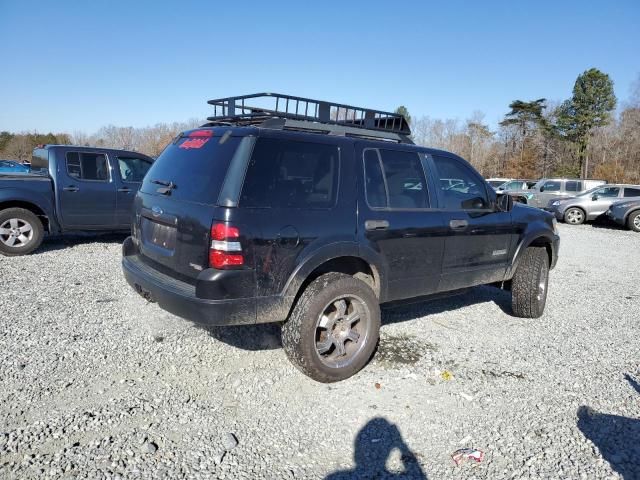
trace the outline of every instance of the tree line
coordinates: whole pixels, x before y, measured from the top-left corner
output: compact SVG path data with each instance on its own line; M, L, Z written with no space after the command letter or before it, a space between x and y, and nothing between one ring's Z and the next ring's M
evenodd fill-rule
M396 111L405 116L411 125L415 144L451 151L470 161L485 177L536 178L555 176L598 178L613 182L640 183L640 76L636 82L630 97L615 114L617 103L610 77L597 69L589 69L578 76L570 97L563 102L553 102L543 98L528 100L513 100L504 118L494 130L486 123L482 112L476 112L466 121L454 119L412 118L406 106L399 107ZM138 151L156 158L179 132L199 126L201 121L194 119L186 122L162 123L143 128L106 126L91 135L81 132L52 134L0 132L0 158L28 161L36 145L45 143L85 145Z
M411 118L406 107L400 106L396 112L404 115L411 124L415 143L456 153L469 161L486 177L528 178L535 179L550 176L604 179L611 183L640 183L640 76L636 81L628 100L623 103L618 114L614 114L617 103L612 82L608 75L596 69L589 69L578 76L570 98L557 104L544 98L529 100L514 100L495 131L486 124L482 112L475 112L467 121L433 119L429 117Z

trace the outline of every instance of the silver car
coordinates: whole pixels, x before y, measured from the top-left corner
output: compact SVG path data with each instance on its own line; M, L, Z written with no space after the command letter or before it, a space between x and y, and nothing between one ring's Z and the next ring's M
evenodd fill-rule
M574 197L576 195L607 183L603 180L583 179L551 178L543 178L533 186L526 190L512 190L507 192L516 201L540 208L546 208L550 201L554 200Z
M597 187L580 194L573 198L552 200L546 209L554 213L557 219L566 223L574 225L578 225L588 221L593 220L606 213L610 206L615 202L625 199L640 199L640 185L632 185L608 184L604 186Z

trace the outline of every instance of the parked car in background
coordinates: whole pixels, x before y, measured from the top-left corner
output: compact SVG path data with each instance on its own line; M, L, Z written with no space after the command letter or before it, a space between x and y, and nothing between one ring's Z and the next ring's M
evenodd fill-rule
M28 254L37 248L42 241L45 233L56 234L72 231L126 231L130 229L132 202L146 172L154 160L136 152L64 145L48 145L34 150L32 161L32 172L0 175L0 254L12 256Z
M259 94L208 101L219 111L203 128L183 132L163 151L146 176L135 201L132 234L123 244L123 272L132 289L171 313L202 324L225 325L282 322L282 344L291 362L309 377L326 383L348 378L367 364L379 340L380 304L458 290L475 285L497 283L511 290L513 315L535 319L544 313L550 269L556 264L559 239L551 213L514 204L510 196L496 194L470 164L454 154L414 145L409 137L410 129L402 115L276 94ZM329 113L339 108L363 114L362 120L332 120ZM301 103L301 109L319 112L303 121L284 106ZM253 97L262 105L271 97L275 110L246 106Z
M626 200L613 203L606 212L607 217L615 222L636 232L640 232L640 199L631 201Z
M29 172L29 166L24 165L16 161L10 160L0 160L0 174L11 173L25 173Z
M546 207L550 201L560 198L567 198L573 196L601 185L606 184L606 181L602 180L564 179L559 178L549 179L544 177L528 190L512 191L508 192L516 202L523 203L540 208Z
M495 188L497 193L501 193L509 191L520 191L527 190L533 187L537 182L537 180L528 180L518 179L516 180L511 180L502 184Z
M490 179L486 179L486 181L491 187L495 189L501 185L513 179L505 178L488 178Z
M607 185L589 190L571 198L566 199L552 200L545 209L553 213L559 221L563 221L568 224L577 225L593 220L606 213L610 206L621 199L625 198L640 199L640 185L607 184Z

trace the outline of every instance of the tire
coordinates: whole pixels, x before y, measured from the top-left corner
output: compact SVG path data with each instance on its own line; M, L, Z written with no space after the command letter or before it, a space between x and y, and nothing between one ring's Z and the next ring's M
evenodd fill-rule
M627 225L629 229L636 232L640 232L640 211L635 211L630 214L627 220Z
M0 253L6 256L17 256L29 254L41 245L44 235L44 229L41 221L35 214L28 210L21 208L9 208L4 210L0 211Z
M515 316L523 318L538 318L543 314L546 303L548 286L549 266L549 261L546 249L543 247L529 247L525 251L518 265L514 276L512 280L512 309Z
M318 278L308 285L298 300L288 320L282 327L282 343L289 360L303 373L316 381L325 383L336 382L350 377L362 369L372 357L378 342L381 316L379 302L370 286L364 282L351 276L339 273L328 273Z
M586 219L586 214L581 208L573 207L566 210L564 214L564 222L568 224L575 225L579 225L584 223Z

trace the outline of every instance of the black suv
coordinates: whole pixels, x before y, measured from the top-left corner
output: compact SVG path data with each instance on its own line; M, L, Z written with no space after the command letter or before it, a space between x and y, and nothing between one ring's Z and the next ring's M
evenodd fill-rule
M123 245L123 270L129 284L146 299L158 302L163 309L189 320L210 325L227 325L282 322L282 343L289 358L303 373L323 383L345 379L363 368L375 350L379 336L381 303L432 295L484 284L497 284L512 291L514 315L522 317L540 317L545 307L549 270L556 264L559 241L552 214L512 202L511 197L497 194L467 162L452 153L412 145L406 120L395 114L284 95L258 94L208 101L217 109L204 127L180 134L152 165L135 200L132 234Z

